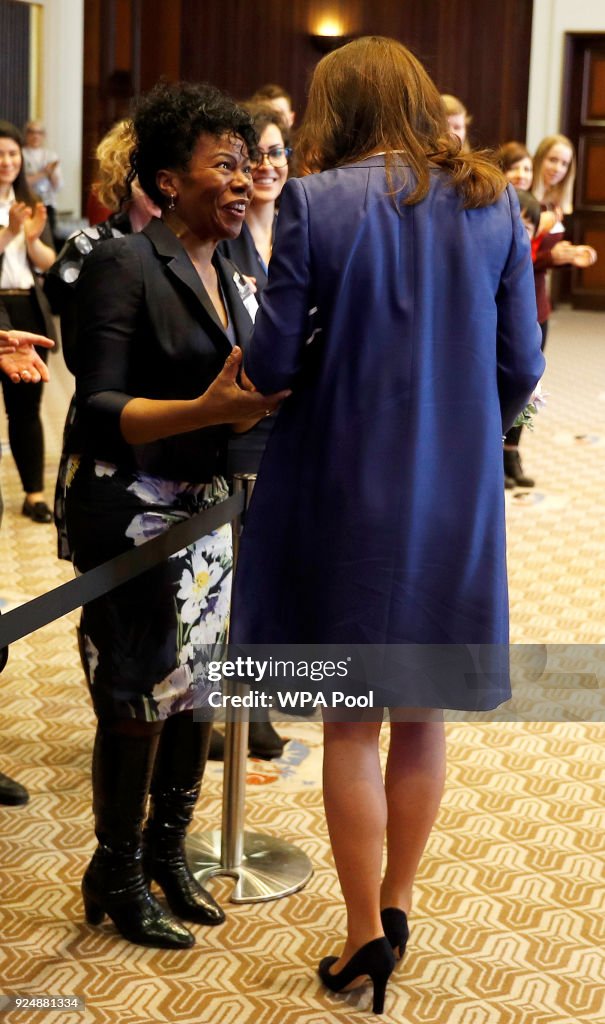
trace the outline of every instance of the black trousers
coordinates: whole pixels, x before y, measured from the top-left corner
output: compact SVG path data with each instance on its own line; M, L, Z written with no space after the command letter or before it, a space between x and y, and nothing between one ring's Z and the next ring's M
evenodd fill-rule
M13 384L6 375L2 375L2 389L7 416L10 447L26 494L43 491L44 449L44 439L40 413L43 383ZM29 295L2 295L13 328L42 334L46 334L44 321L33 290ZM43 361L47 361L48 349L37 349Z

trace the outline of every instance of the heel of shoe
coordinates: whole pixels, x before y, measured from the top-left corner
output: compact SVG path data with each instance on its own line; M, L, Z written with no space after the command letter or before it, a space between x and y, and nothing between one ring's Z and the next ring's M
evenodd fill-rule
M103 921L105 917L105 911L100 904L87 893L83 886L82 892L84 907L85 918L88 924L95 925L100 925Z
M373 987L373 999L372 1012L375 1014L382 1014L384 1010L384 1006L386 990L387 985L391 972L386 973L381 973L379 976L375 975L371 976Z
M388 940L384 937L369 942L358 950L338 973L333 974L330 969L337 960L337 957L326 957L319 963L319 975L324 984L333 992L341 992L359 977L369 976L373 985L373 1012L379 1014L383 1013L386 987L395 965L395 958Z

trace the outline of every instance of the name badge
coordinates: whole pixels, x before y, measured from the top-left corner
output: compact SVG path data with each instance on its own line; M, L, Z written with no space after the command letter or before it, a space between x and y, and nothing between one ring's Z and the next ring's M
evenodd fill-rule
M241 274L235 272L233 279L243 303L253 323L254 323L259 306L250 284Z

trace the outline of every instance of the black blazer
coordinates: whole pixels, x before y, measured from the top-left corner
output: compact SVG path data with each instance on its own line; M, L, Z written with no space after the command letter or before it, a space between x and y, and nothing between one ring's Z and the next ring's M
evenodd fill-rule
M142 233L104 242L86 258L76 288L78 334L75 360L77 409L76 422L68 443L71 451L168 478L201 483L224 471L224 453L230 427L210 427L139 446L128 445L121 434L119 422L122 409L133 396L154 399L192 399L204 392L220 371L232 345L192 263L177 237L161 220L154 218ZM236 268L216 252L214 259L236 341L242 346L252 330L252 322L239 294L244 285Z
M262 292L267 284L268 276L251 234L245 222L238 237L220 242L218 248L221 254L232 261L239 270L244 274L255 278L258 292Z

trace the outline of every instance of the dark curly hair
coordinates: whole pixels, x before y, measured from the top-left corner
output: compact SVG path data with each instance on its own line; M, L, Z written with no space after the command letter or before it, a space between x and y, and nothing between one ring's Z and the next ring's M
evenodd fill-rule
M128 180L137 176L144 191L160 207L166 206L166 197L157 186L156 177L159 169L182 170L187 168L200 135L205 133L217 137L227 135L242 139L252 157L255 153L258 137L250 115L226 95L209 83L173 82L161 81L148 92L139 97L135 104L132 117L136 139L136 144L131 157L132 170Z
M17 176L13 184L13 188L15 195L17 201L26 203L32 205L40 201L36 194L31 190L27 182L23 157L23 138L21 133L15 125L5 120L0 120L0 138L7 138L16 143L19 147L21 154L21 167Z

